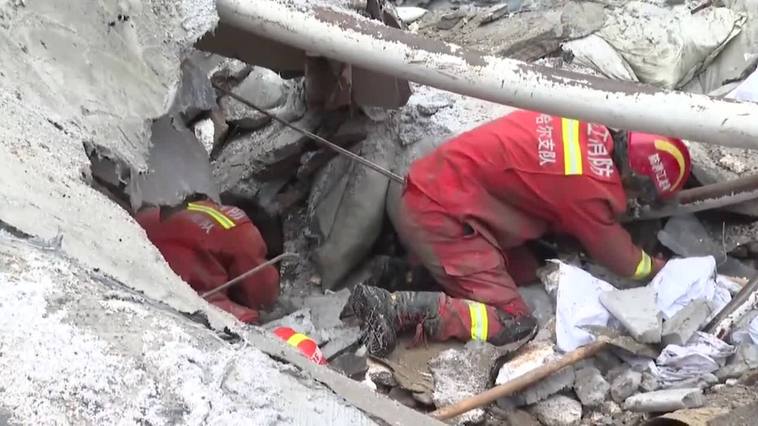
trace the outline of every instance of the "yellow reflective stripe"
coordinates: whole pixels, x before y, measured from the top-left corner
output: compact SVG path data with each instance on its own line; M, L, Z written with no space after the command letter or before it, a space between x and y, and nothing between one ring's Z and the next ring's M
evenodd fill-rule
M471 339L473 340L486 341L488 337L488 317L486 307L487 306L482 303L470 301L468 302L471 325Z
M562 135L563 143L564 165L564 175L581 175L583 172L583 166L579 135L579 121L577 120L562 118Z
M205 213L212 217L215 220L225 229L229 229L234 227L235 223L233 221L217 210L206 206L194 203L189 203L187 209L187 210Z
M638 264L633 278L638 280L646 278L652 271L652 259L643 249L642 254L642 258Z
M305 335L300 333L296 333L287 339L287 343L292 346L296 347L301 343L304 341L310 339Z

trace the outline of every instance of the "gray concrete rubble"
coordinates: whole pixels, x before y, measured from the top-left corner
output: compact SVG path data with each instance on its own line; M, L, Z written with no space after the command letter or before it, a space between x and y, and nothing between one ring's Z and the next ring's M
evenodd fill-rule
M536 284L534 285L518 287L518 291L531 310L532 314L537 320L540 327L544 327L550 320L555 317L555 301L547 293L543 285Z
M462 350L450 349L443 352L429 362L429 366L434 378L434 391L432 395L436 406L440 407L452 404L485 391L488 387L495 361L506 354L499 349L487 343L471 341ZM478 408L458 416L454 421L459 424L469 422L474 423L481 422L484 418L485 412L484 408Z
M610 391L610 385L603 377L600 371L594 367L585 367L575 371L574 391L583 405L591 407L597 406L604 402L608 396Z
M166 305L153 301L102 273L82 265L55 248L38 241L17 239L0 230L0 274L3 333L0 337L0 346L15 348L2 354L0 380L3 384L2 408L12 412L11 421L25 424L80 423L109 424L121 421L158 424L179 422L187 424L222 423L243 419L282 424L301 424L312 421L332 425L337 418L344 424L374 424L371 419L320 384L307 378L295 367L275 361L257 349L257 345L224 333L217 333ZM28 362L29 353L46 362Z
M711 309L707 302L703 300L695 300L680 310L672 317L668 320L664 322L662 332L662 342L666 345L672 344L681 346L685 345L692 335L702 327L711 313Z
M642 380L642 373L629 369L627 369L612 380L610 390L611 397L618 403L622 403L630 396L637 392Z
M62 251L91 268L97 268L154 300L160 300L183 312L206 311L212 325L222 327L231 321L230 317L210 307L173 273L128 214L90 186L89 162L82 145L82 141L107 152L122 163L125 170L143 171L147 167L150 121L163 115L172 101L169 89L179 85L181 51L214 25L217 19L213 1L131 2L116 3L87 0L61 8L58 2L5 2L0 7L0 53L15 60L5 63L0 78L0 108L6 118L0 132L0 157L4 165L0 170L0 206L0 221L24 233L48 240L62 236Z
M540 10L524 10L505 19L497 19L508 13L511 7L507 5L496 10L492 9L462 8L453 11L443 10L426 14L417 23L421 34L485 52L525 60L534 60L558 49L561 42L585 36L601 28L605 20L605 12L602 6L589 3L580 3L556 1L543 3Z
M509 409L539 402L560 391L571 388L574 384L575 374L573 366L568 366L533 384L511 396L498 399L497 404L504 409ZM555 360L558 356L553 349L552 342L534 341L524 346L507 362L501 368L496 379L496 384L502 384L514 379L548 362Z
M758 369L758 345L751 343L745 342L737 345L734 355L728 359L726 365L718 370L716 373L717 378L722 381L733 378L739 378L751 370Z
M624 404L624 408L628 410L642 412L666 412L688 408L694 408L702 406L704 402L702 390L698 388L685 388L683 389L676 389L662 390L646 393L637 394L627 399Z
M368 368L367 375L371 380L373 382L377 384L389 387L396 387L398 384L394 377L393 373L391 369L375 361L368 359Z
M582 417L582 405L576 400L564 395L554 395L547 399L537 403L530 407L529 411L539 420L542 425L549 426L573 426L578 425Z
M656 293L654 287L649 286L617 291L605 292L600 295L600 302L615 318L619 320L634 338L641 343L657 343L661 341L662 319L656 305Z
M724 230L723 226L710 232L694 214L676 216L668 220L664 228L658 232L658 240L675 253L684 257L713 255L718 265L720 273L733 276L744 277L755 275L756 270L735 258L735 256L728 256L729 247L725 247Z

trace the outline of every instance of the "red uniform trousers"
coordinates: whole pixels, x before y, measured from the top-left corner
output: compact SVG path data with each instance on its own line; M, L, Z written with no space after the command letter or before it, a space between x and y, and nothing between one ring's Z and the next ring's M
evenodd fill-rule
M503 250L494 242L448 213L443 207L430 199L410 183L403 193L396 225L399 236L408 250L418 257L447 295L441 302L439 315L443 318L443 328L440 336L431 336L443 340L453 337L466 341L475 337L474 325L472 320L476 307L471 301L480 302L486 305L477 307L486 310L488 336L496 336L502 328L498 318L497 309L513 315L528 314L529 310L516 288L517 284L529 284L536 279L537 260L525 246Z

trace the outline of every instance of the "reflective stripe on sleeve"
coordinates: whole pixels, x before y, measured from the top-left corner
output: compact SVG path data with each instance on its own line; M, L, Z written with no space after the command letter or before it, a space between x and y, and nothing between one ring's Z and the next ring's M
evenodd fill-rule
M304 341L309 339L307 336L301 333L295 333L287 339L287 343L292 346L294 347L298 347L298 345Z
M235 227L235 222L230 219L225 215L221 212L211 207L199 204L193 203L188 203L187 210L191 211L204 213L211 217L217 222L225 229L229 229Z
M646 278L652 271L652 259L643 249L642 253L642 257L636 268L633 278L634 279L638 280Z
M564 155L564 175L581 175L583 172L583 164L579 136L579 128L580 124L578 120L563 118L561 119L562 125L563 155Z
M486 307L483 303L478 302L468 301L471 325L471 340L486 341L488 337L488 317Z

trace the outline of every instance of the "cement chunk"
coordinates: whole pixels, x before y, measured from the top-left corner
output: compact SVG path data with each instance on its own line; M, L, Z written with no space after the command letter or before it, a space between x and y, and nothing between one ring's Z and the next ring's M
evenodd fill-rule
M576 371L575 376L574 389L581 402L585 406L597 406L605 401L610 391L610 385L603 377L598 369L594 367L587 367Z
M638 389L642 380L642 373L634 371L630 369L620 374L612 381L611 390L611 395L614 401L621 403L627 398L635 393Z
M686 388L684 389L676 389L662 390L635 395L627 399L624 405L625 409L640 412L666 412L688 408L696 408L704 405L704 400L702 390L698 388Z
M498 405L504 409L509 409L539 402L562 390L570 388L574 385L575 374L573 367L569 366L509 397L498 399ZM544 342L531 342L522 348L517 356L503 365L496 380L496 384L501 384L520 376L552 360L557 357L551 344Z
M661 343L662 320L656 305L656 293L653 287L648 286L624 290L617 290L600 294L600 302L614 317L618 319L635 339L643 343Z
M663 325L662 336L662 340L665 345L685 345L692 335L699 330L711 313L711 309L704 300L695 300L683 308L667 321Z
M555 395L544 401L539 402L530 408L530 410L544 426L571 426L578 425L582 416L582 405L577 401L569 397L562 395Z

